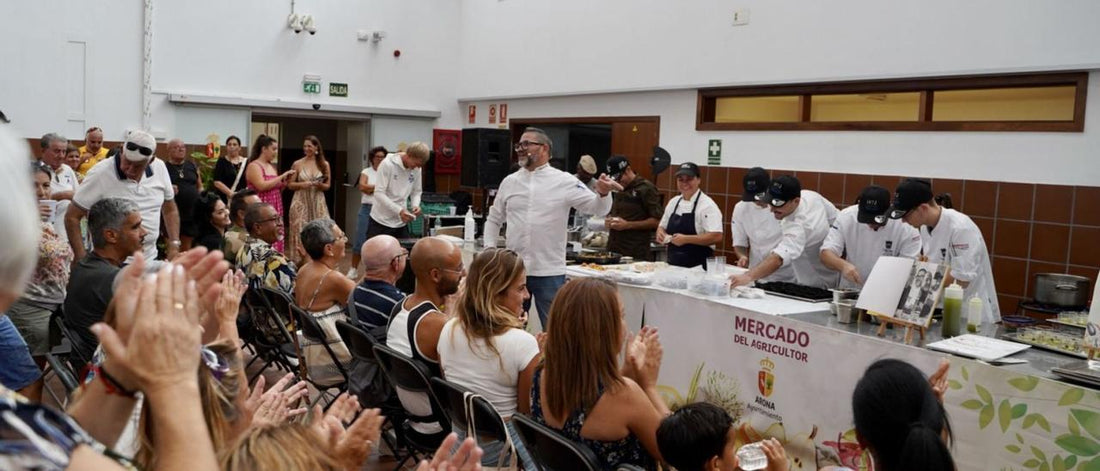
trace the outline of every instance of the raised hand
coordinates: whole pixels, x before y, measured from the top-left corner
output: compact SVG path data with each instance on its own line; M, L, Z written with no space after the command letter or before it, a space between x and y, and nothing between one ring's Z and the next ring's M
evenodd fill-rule
M168 264L158 273L140 282L141 289L135 312L128 341L124 341L114 329L103 323L95 324L91 329L99 338L114 367L120 367L127 371L137 383L139 389L149 394L167 392L174 388L189 385L197 388L196 372L199 362L200 336L198 295L194 281L189 281L183 266Z
M936 372L929 377L929 382L932 389L938 400L943 403L944 396L948 386L947 374L951 363L946 358L942 358L937 368Z
M476 471L481 470L481 458L483 451L471 437L466 438L455 452L450 453L458 439L456 433L451 433L446 438L435 453L431 461L422 460L416 469L418 471Z
M349 469L359 469L367 459L374 445L379 439L384 418L381 414L379 409L370 409L363 412L347 429L343 430L341 425L337 424L341 431L333 443L332 450L336 460ZM325 420L330 423L336 420L333 416L326 416ZM333 426L329 426L331 431Z
M257 428L279 425L294 417L305 413L307 409L294 407L302 397L309 393L305 382L298 382L286 387L294 378L293 373L288 373L264 393L262 378L258 380L245 404L246 413L250 413L252 418L252 427Z

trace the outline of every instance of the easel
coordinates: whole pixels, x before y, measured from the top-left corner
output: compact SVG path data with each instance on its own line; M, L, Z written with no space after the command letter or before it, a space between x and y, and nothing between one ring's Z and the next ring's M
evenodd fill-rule
M899 327L904 327L905 331L903 339L904 344L910 344L914 328L919 332L919 340L922 344L924 342L927 326L914 323L872 311L867 311L868 314L877 318L880 325L876 333L880 337L884 337L886 329L888 325L895 325Z

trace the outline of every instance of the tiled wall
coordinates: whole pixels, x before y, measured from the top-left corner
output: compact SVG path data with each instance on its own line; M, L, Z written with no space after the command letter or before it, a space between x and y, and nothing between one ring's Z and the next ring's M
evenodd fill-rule
M932 179L934 193L951 193L954 208L970 216L981 230L991 254L994 277L1003 314L1015 312L1017 303L1033 296L1034 275L1038 273L1067 273L1088 277L1095 282L1100 266L1100 187L1069 186L999 182L972 180ZM872 183L893 190L903 177L893 176L773 170L771 175L794 174L805 188L817 191L841 208L853 204L861 189ZM722 206L727 224L742 190L742 178L748 168L728 167L702 167L703 190ZM658 185L668 198L677 193L671 171L658 177ZM720 250L731 256L732 247L728 231Z

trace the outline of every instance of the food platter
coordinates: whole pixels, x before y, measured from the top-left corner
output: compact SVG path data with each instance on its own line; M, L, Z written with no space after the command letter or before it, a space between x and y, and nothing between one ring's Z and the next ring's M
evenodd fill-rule
M618 264L621 260L622 256L617 253L600 251L602 252L584 252L577 254L576 259L577 262L583 264L610 265L613 264Z
M1022 337L1017 333L1009 333L1002 335L1002 338L1013 341L1030 345L1046 350L1081 358L1088 358L1083 352L1069 350L1059 346L1032 340L1030 338Z

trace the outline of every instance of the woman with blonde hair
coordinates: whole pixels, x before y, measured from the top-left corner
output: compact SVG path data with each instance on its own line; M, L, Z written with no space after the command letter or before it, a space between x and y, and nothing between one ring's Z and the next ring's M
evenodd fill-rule
M524 330L526 315L522 305L530 296L526 287L526 273L522 257L512 250L491 248L479 253L470 265L464 290L456 305L455 316L444 325L439 338L438 349L443 374L446 379L487 399L504 419L520 458L528 465L530 461L509 420L515 412L530 413L530 392L535 370L540 359L538 343L534 336ZM502 444L493 443L485 446L485 463L497 464Z
M548 333L543 350L543 365L536 370L531 391L531 406L534 419L560 432L568 438L586 445L594 451L604 468L610 470L623 463L654 469L661 459L656 440L656 432L661 420L669 411L656 389L662 353L656 330L646 327L630 340L622 315L622 305L614 282L597 278L571 280L559 291L550 309ZM624 347L626 362L620 366L618 359Z

